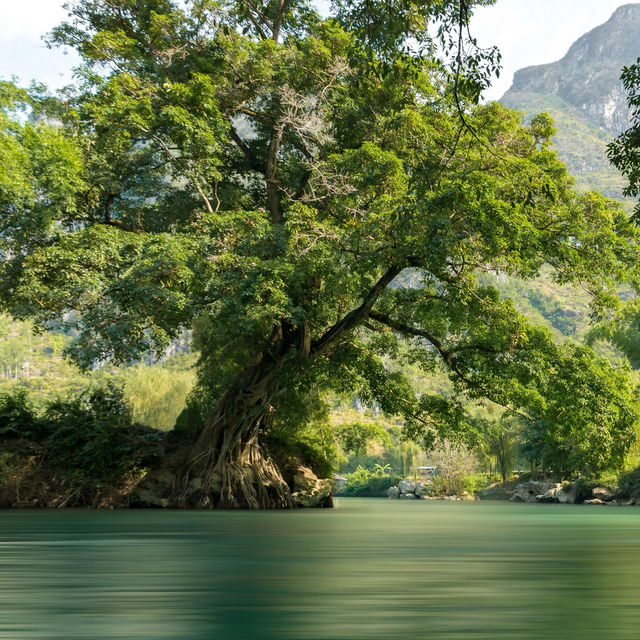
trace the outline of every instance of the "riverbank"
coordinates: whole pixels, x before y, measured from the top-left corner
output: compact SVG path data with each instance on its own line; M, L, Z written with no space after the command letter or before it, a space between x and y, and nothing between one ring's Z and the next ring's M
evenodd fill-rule
M48 404L44 411L36 411L25 393L0 395L0 508L53 508L74 507L115 509L133 507L137 508L190 507L194 504L190 499L200 489L192 482L185 488L179 488L188 467L195 434L185 429L161 431L136 423L120 388L108 384L67 401L59 400ZM278 443L271 443L268 452L287 486L292 507L331 507L334 483L315 467L309 456Z
M433 500L466 501L480 500L522 502L599 505L616 506L640 506L640 468L621 475L605 484L597 481L580 478L573 482L555 482L551 480L534 480L528 472L514 477L505 482L495 482L476 491L461 490L445 492L434 491L434 484L422 481L401 480L385 491L388 498L394 500Z

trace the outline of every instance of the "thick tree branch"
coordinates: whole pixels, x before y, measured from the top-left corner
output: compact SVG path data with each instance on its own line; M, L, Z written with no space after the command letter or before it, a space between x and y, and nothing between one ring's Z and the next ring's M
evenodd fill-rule
M283 134L283 126L278 126L273 132L269 145L265 170L265 178L267 193L267 201L269 210L271 215L271 219L274 224L279 224L282 220L281 202L280 190L277 182L275 178L277 156L281 145Z
M268 19L258 8L251 0L245 0L246 5L245 10L247 18L249 19L256 29L261 37L262 37L265 41L268 37L262 26L259 21L261 21L268 24ZM256 16L253 15L249 9L255 12Z
M429 341L438 351L448 364L458 352L476 350L491 354L498 354L502 352L482 344L469 344L447 349L438 338L423 330L399 322L375 310L371 310L368 316L372 319L391 328L400 333L416 337L422 337Z
M259 162L251 149L239 135L234 127L230 125L230 137L231 139L245 156L249 164L251 170L264 174L265 172L265 167Z
M452 358L453 352L447 350L439 339L433 335L423 330L404 324L393 319L386 315L371 309L368 315L371 319L383 324L400 333L406 336L421 337L426 339L440 354L447 364Z
M272 38L277 44L279 37L281 28L288 3L288 0L280 0L280 5L278 15L274 22L272 30Z
M312 344L311 351L311 356L316 356L325 352L333 345L349 332L366 320L373 306L385 289L395 278L402 271L401 267L393 265L385 272L365 296L361 305L346 315L332 327L322 336Z
M101 223L109 226L113 226L125 231L138 234L145 233L143 229L131 226L117 219L110 218L105 220Z
M111 216L111 205L115 199L117 194L113 193L109 193L106 198L104 208L104 217L102 221L103 224L116 227L128 232L135 233L144 233L144 230L140 228L134 227L125 223L120 220L116 219Z
M409 326L395 320L384 314L371 310L369 313L369 318L387 326L396 331L405 335L421 337L427 340L440 354L447 367L452 371L470 388L479 390L488 400L510 411L531 422L533 422L532 418L525 413L521 412L493 397L490 391L480 384L472 380L461 371L455 357L456 352L464 350L475 349L497 354L499 351L488 348L482 345L467 345L455 349L447 350L439 339L426 331Z

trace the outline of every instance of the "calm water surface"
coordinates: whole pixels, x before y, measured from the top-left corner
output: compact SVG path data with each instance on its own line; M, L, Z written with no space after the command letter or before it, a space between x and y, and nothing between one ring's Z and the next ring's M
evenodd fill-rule
M550 639L611 640L640 638L640 509L578 506L483 503L405 502L372 499L340 499L336 510L258 513L150 511L0 511L0 639L16 640L39 638L50 640L155 639L292 639L299 640L384 639L537 640Z

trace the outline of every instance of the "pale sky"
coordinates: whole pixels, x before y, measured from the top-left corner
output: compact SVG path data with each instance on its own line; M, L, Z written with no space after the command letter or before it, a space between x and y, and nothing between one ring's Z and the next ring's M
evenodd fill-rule
M525 66L547 63L561 58L573 42L582 34L607 20L616 8L629 3L616 0L498 0L497 5L479 10L472 24L472 31L482 45L498 45L503 55L503 72L485 97L497 100L509 88L515 71ZM78 61L73 53L63 54L60 50L48 51L40 37L65 17L61 0L0 0L0 78L8 79L15 74L23 85L35 78L55 88L70 82L72 68Z
M495 80L485 97L489 99L499 99L511 85L514 72L523 67L553 62L563 57L573 42L586 32L607 21L616 8L634 2L614 0L499 0L495 5L478 10L472 24L472 31L482 46L495 44L501 49L503 69L499 80ZM640 42L637 53L640 57Z

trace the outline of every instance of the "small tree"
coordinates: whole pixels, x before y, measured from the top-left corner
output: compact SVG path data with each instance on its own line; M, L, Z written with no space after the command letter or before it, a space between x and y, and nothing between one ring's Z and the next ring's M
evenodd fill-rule
M550 471L559 478L572 478L580 475L594 477L606 471L619 470L623 467L625 455L636 437L637 407L635 385L624 369L616 371L609 362L601 358L594 359L586 346L565 346L563 360L557 369L549 372L545 392L545 402L537 415L533 414L525 425L524 434L523 455L534 465Z
M482 448L484 454L494 459L497 467L502 477L502 483L506 482L507 474L513 469L518 455L519 441L519 437L522 427L518 419L503 417L502 419L493 421L483 421L482 428Z
M445 440L437 444L433 450L428 453L428 459L431 465L437 467L439 475L446 479L451 479L455 477L472 473L476 471L478 464L478 460L471 448L460 442L457 443Z

